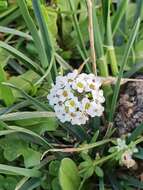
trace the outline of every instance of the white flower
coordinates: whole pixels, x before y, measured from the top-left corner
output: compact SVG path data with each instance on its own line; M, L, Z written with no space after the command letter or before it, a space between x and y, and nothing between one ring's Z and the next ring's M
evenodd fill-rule
M67 80L69 84L72 84L73 80L74 81L78 74L78 70L74 70L72 73L68 73L67 76Z
M79 125L86 124L86 123L88 119L88 117L83 114L81 114L83 113L79 111L75 113L72 113L71 116L71 121L72 125Z
M99 80L99 78L92 74L87 74L83 73L79 75L77 70L76 70L71 73L69 73L65 76L59 76L56 78L56 82L55 84L50 91L50 93L47 97L48 100L50 105L53 106L56 115L59 120L64 123L65 122L71 122L71 124L75 125L79 125L86 124L90 117L100 116L103 114L104 108L101 104L105 101L102 90L100 90L101 84L101 80Z
M80 104L77 97L75 97L65 102L65 106L68 108L69 112L75 112L79 106Z
M67 83L67 78L64 76L57 76L56 79L56 88L58 89L62 88L66 86L68 82Z
M132 157L132 152L128 151L125 151L122 155L121 157L120 164L126 166L128 168L130 168L136 165L136 163L134 159Z
M94 91L98 91L99 87L100 89L101 84L101 80L100 79L96 77L96 80L95 77L93 74L89 74L89 75L86 79L87 84L85 90L85 91L89 92Z
M59 89L57 92L58 98L59 96L59 101L62 101L63 102L74 97L74 96L70 89L69 88L65 88L63 89Z
M126 141L124 139L118 138L117 141L117 150L120 151L128 148L127 144L126 146Z
M94 100L97 104L101 104L105 102L105 99L103 95L103 90L100 90L96 91L92 91L92 95Z
M72 84L72 88L75 90L77 90L77 92L82 93L84 91L86 84L86 82L80 77L78 77Z

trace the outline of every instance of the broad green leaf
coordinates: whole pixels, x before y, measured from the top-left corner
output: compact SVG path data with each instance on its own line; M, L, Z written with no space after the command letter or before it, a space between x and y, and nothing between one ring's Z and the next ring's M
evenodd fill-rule
M62 190L78 190L78 189L80 185L80 176L79 176L77 167L73 160L69 159L70 158L66 158L61 161L61 162L59 174L59 178L60 184L62 188Z
M3 139L0 140L0 145L4 150L4 157L9 161L13 161L19 157L19 156L23 156L24 160L24 163L26 168L38 165L40 164L40 161L41 153L38 152L29 147L27 143L20 139L16 136L10 135L12 136L7 136Z
M60 165L60 162L57 160L53 160L55 161L51 161L49 165L49 174L56 177L57 176L58 176L59 169Z

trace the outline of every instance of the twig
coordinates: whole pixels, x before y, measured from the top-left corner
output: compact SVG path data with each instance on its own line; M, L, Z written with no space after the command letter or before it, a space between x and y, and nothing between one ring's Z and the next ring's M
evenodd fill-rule
M88 57L80 66L78 69L78 73L80 74L86 64L88 63L89 59Z
M91 56L93 69L93 72L97 75L96 60L96 56L94 42L94 37L93 22L93 5L92 0L87 0L88 12L88 17L89 23L88 27L90 40Z
M75 148L77 147L72 147L57 149L50 149L44 152L41 158L41 161L45 156L45 155L49 153L50 152L59 152L68 153L72 153L79 152L87 150L92 149L94 148L110 142L112 142L115 140L113 139L104 139L106 140L102 140L95 143L84 145L83 147L79 147Z
M103 80L102 83L104 85L111 84L115 84L117 80L117 78L115 77L105 77L107 78L103 77L98 77ZM143 82L143 79L134 79L130 78L132 79L128 78L122 78L121 81L121 85L126 83L129 82Z

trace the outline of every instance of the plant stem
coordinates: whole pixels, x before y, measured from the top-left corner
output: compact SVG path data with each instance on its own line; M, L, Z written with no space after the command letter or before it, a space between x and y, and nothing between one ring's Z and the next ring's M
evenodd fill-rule
M93 22L93 5L92 0L87 0L88 11L89 25L88 24L89 33L90 41L91 55L93 70L93 71L97 76L96 61L96 55L95 51L94 38Z

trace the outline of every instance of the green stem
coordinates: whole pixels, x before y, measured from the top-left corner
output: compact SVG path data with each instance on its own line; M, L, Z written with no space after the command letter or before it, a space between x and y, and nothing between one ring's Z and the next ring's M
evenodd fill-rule
M110 60L111 68L113 76L117 76L117 75L119 72L117 63L115 51L113 46L112 48L108 48L108 53Z

